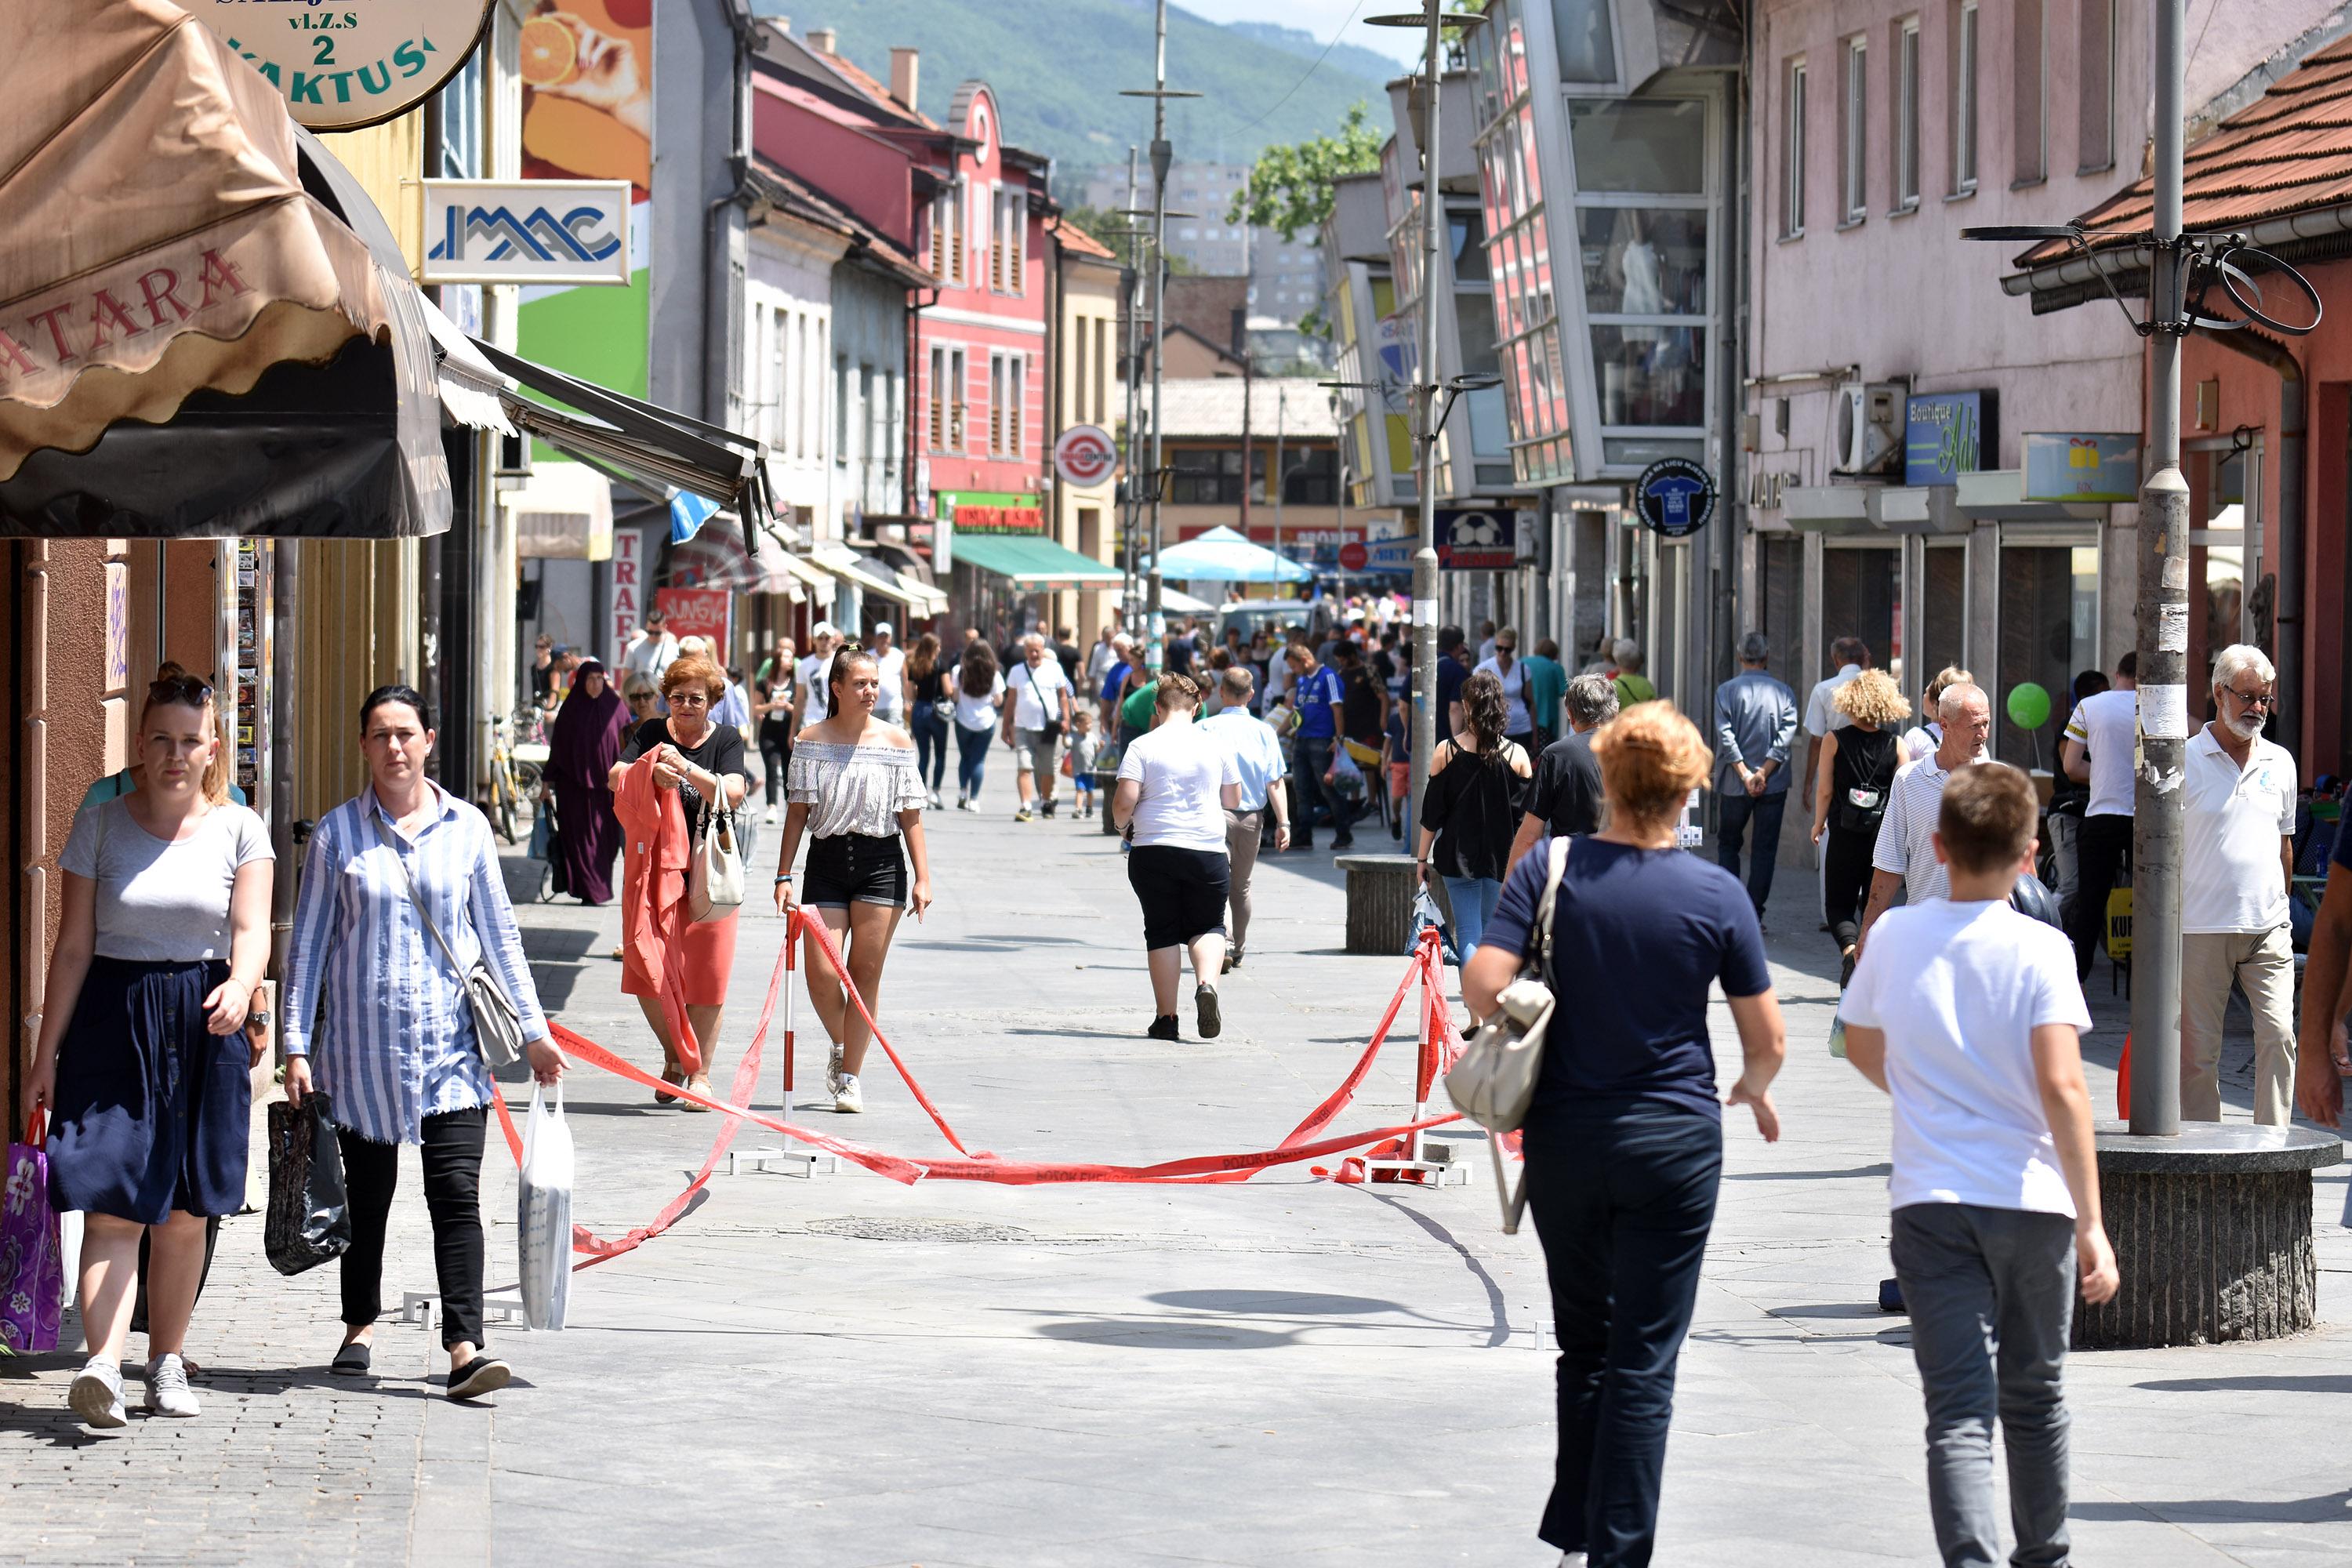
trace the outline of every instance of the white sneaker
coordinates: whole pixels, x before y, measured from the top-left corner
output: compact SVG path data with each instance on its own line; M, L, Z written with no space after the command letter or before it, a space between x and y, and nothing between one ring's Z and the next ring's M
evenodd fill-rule
M68 1390L68 1405L90 1428L120 1428L128 1423L121 1399L121 1376L119 1365L93 1356L73 1380Z
M841 1075L835 1091L835 1110L836 1113L863 1113L862 1094L857 1075L845 1073Z
M778 821L778 816L775 808L772 805L765 808L763 819L763 824L767 826L774 826Z
M828 1093L837 1098L841 1092L843 1079L844 1047L835 1043L829 1049L825 1078L825 1086Z
M193 1417L200 1414L199 1403L190 1388L183 1358L177 1354L165 1354L151 1359L147 1368L145 1408L152 1414L175 1417Z
M928 793L928 803L929 808L935 811L943 809L941 797L939 792L934 790Z

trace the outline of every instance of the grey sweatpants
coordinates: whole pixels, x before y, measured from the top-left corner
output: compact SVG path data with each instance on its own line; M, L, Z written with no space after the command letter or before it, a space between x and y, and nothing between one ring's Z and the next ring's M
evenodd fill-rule
M1230 910L1231 954L1237 959L1244 955L1251 911L1251 880L1263 831L1263 811L1238 811L1229 808L1224 811L1230 872Z
M2061 1380L2076 1283L2074 1224L2066 1215L1928 1202L1898 1208L1893 1214L1892 1249L1924 1389L1930 1513L1945 1568L1995 1568L2000 1562L1990 1442L1996 1415L2000 1424L2009 1472L2011 1524L2017 1538L2012 1568L2060 1568L2068 1562L2068 1423Z

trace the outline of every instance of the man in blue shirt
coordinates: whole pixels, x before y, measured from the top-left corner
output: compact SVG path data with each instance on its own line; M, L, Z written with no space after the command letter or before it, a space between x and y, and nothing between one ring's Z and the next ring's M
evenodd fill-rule
M1344 732L1344 685L1337 672L1319 663L1310 647L1297 643L1286 651L1292 700L1299 719L1294 740L1300 799L1297 848L1313 848L1312 834L1318 804L1328 813L1334 830L1333 849L1343 852L1352 847L1352 811L1334 786L1333 766L1339 736Z
M1760 923L1771 886L1791 775L1789 764L1800 715L1792 689L1766 671L1769 643L1762 632L1749 632L1739 646L1741 673L1718 687L1715 697L1719 864L1735 877L1741 876L1741 849L1752 824L1755 837L1744 882Z
M1268 811L1272 815L1275 848L1286 849L1291 843L1286 792L1277 786L1288 772L1273 727L1249 711L1255 679L1246 664L1234 664L1223 672L1219 686L1220 711L1195 723L1231 752L1240 780L1239 805L1225 809L1229 865L1230 941L1223 965L1227 972L1243 963L1251 909L1250 884Z
M1435 710L1439 741L1460 731L1462 724L1458 710L1461 689L1471 671L1462 654L1467 639L1460 626L1440 626L1437 638L1436 690Z

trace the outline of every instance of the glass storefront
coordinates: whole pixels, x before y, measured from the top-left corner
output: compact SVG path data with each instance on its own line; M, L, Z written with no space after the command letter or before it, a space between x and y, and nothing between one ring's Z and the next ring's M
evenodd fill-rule
M2053 770L2075 674L2097 668L2099 555L2095 543L2013 537L2005 528L1999 558L1998 643L1993 688L1989 690L1994 711L1994 754L1999 760L2027 768ZM2014 686L2030 680L2051 695L2051 718L2038 731L2021 731L2008 717L2006 698Z

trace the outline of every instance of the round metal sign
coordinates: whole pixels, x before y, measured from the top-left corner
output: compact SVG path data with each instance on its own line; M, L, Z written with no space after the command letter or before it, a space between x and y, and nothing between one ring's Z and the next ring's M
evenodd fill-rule
M1370 558L1368 547L1360 541L1348 541L1340 546L1338 557L1341 569L1350 573L1360 573L1368 567Z
M1109 434L1097 426L1082 425L1067 428L1055 442L1054 457L1056 473L1063 482L1080 489L1098 484L1113 472L1118 458L1118 447Z
M1717 494L1712 475L1702 465L1685 458L1668 458L1649 465L1634 483L1633 500L1635 511L1646 525L1665 538L1682 538L1699 530L1711 519Z
M485 31L495 0L349 0L345 5L237 6L213 17L196 14L287 98L291 118L313 131L349 131L394 119L432 95L462 66Z

